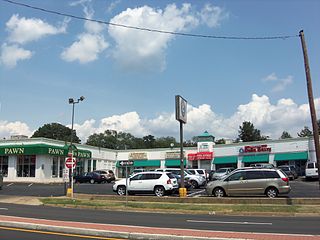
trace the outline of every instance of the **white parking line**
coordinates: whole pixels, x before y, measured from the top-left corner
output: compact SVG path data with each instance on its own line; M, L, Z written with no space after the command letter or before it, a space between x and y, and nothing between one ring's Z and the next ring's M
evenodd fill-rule
M0 210L8 210L8 208L0 208Z
M30 187L34 184L32 183L27 186Z
M11 183L6 186L10 186L14 184L15 183Z
M272 223L268 223L256 222L233 222L217 221L210 221L194 220L187 220L187 222L202 223L211 223L226 224L230 224L247 225L272 225Z
M199 190L201 191L194 192L187 195L189 197L197 196L200 195L198 196L202 195L203 192L204 194L205 190Z

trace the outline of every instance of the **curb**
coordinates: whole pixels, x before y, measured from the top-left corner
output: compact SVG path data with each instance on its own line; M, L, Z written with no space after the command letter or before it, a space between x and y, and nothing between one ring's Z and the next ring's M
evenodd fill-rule
M0 226L5 227L10 227L21 228L30 230L60 232L60 233L75 234L94 236L100 237L119 238L127 239L154 240L169 240L173 239L182 240L245 240L240 238L232 238L206 237L184 236L173 235L155 234L138 233L130 232L119 232L104 230L88 229L69 227L54 226L50 225L40 224L26 223L6 221L0 222Z

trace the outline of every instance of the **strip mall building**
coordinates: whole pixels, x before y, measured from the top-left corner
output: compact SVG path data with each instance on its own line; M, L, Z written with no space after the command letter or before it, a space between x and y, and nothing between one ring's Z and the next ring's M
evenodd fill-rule
M305 166L307 161L316 161L313 138L295 138L280 140L269 140L265 141L225 144L215 145L213 136L206 132L198 137L197 147L191 148L184 148L184 163L186 168L218 169L222 167L245 167L255 163L271 163L276 166L289 164L296 166L299 175L304 175ZM0 140L0 169L6 182L38 182L42 183L59 182L64 182L63 174L65 167L65 162L68 152L68 144L64 142L43 138L31 138L27 139L7 140ZM133 166L127 169L130 172L134 169L152 170L157 168L180 167L180 150L178 145L173 148L150 149L116 150L102 148L79 144L75 144L76 147L75 156L77 160L76 173L81 173L101 169L110 169L114 171L117 177L124 177L126 168L121 166L119 163L125 160L131 160L134 162Z

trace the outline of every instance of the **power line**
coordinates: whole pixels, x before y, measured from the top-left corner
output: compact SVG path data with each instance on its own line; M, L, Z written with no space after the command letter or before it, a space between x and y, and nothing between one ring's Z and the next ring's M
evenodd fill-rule
M291 38L295 38L300 36L298 35L289 35L275 36L253 37L248 37L226 36L207 35L201 34L192 34L180 32L168 31L148 28L132 26L128 25L114 23L100 20L92 19L87 18L74 15L47 9L34 6L23 3L17 2L10 0L3 0L1 1L5 2L23 7L24 7L48 13L76 19L81 20L89 21L112 26L125 28L137 30L157 33L168 34L182 36L190 37L205 38L215 39L238 40L276 40L280 39L285 40Z

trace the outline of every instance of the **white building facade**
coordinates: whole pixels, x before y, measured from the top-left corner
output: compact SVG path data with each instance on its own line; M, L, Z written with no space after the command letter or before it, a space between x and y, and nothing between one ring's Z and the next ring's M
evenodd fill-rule
M255 163L271 163L276 166L285 165L295 165L299 175L304 175L305 168L307 161L316 161L313 138L295 138L280 140L268 140L264 141L215 145L213 136L206 132L198 137L197 147L191 148L184 148L184 164L186 168L198 168L210 170L214 170L224 167L245 167ZM36 182L43 183L64 182L63 173L65 170L65 160L68 155L68 143L44 138L31 138L29 139L5 140L0 140L0 169L6 182ZM126 169L130 174L134 169L147 170L153 170L157 168L180 167L180 148L143 149L121 150L116 150L101 148L79 144L75 144L76 148L74 154L77 160L77 165L74 170L76 174L101 169L109 169L114 171L117 177L125 177ZM126 168L121 166L119 162L129 160L134 162L133 166Z

